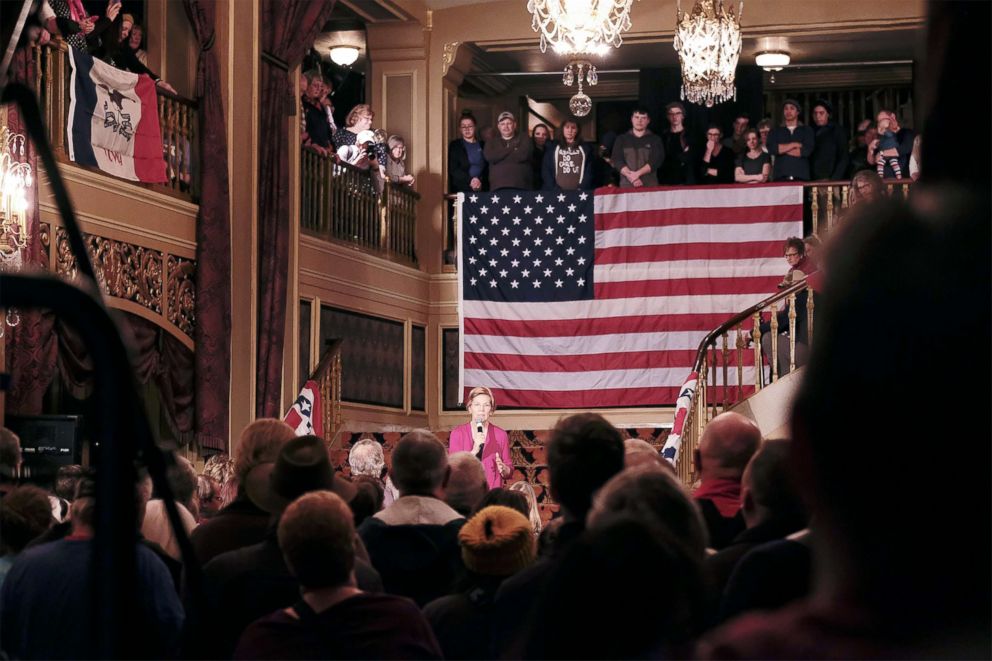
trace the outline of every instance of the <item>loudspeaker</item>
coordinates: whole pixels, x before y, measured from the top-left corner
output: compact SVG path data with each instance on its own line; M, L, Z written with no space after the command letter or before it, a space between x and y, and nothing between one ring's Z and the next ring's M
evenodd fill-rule
M22 480L39 483L47 483L53 479L59 467L69 465L82 463L82 441L81 434L82 416L68 415L41 415L37 416L7 416L5 425L20 437L22 456L22 464L19 476Z

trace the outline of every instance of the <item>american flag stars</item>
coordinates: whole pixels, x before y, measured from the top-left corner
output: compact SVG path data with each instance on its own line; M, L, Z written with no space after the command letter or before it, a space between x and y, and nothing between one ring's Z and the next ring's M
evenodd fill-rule
M552 194L522 191L515 194L469 195L462 209L464 241L463 270L464 298L500 301L547 302L593 298L592 272L594 247L593 196L585 192L560 192Z

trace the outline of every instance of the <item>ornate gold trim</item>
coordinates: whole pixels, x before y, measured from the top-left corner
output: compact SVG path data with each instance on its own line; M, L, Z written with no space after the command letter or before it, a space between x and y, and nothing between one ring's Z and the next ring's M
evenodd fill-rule
M446 76L451 65L454 61L458 47L462 43L459 41L445 43L443 47L442 60L442 76Z

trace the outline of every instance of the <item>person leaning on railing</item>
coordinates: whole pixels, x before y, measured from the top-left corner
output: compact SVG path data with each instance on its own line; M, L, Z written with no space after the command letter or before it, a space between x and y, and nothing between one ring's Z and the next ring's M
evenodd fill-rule
M463 111L459 120L459 136L448 144L448 193L487 191L488 187L488 165L483 154L484 144L477 136L477 121L471 112Z
M558 139L548 143L543 160L542 186L544 190L588 190L594 188L593 175L593 167L594 159L591 147L581 141L581 130L575 119L566 119L562 124Z
M773 340L771 321L764 321L759 325L762 353L771 366L773 341L778 350L778 376L782 376L789 371L790 365L789 307L788 301L782 301L776 314L778 335ZM806 254L806 243L798 237L790 237L785 242L784 253L789 269L777 288L785 289L805 279L814 268ZM795 293L795 363L797 367L805 364L809 349L808 342L808 323L807 310L808 288ZM748 336L747 341L751 342L752 338ZM769 375L768 383L772 380Z
M389 151L389 155L385 163L385 177L392 183L398 185L405 185L411 187L415 184L415 179L413 175L407 173L405 168L406 150L404 139L401 136L393 134L387 139L387 143Z

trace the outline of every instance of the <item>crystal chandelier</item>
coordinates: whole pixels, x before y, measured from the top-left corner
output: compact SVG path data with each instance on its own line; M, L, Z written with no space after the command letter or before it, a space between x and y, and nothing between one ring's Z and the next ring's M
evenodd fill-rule
M605 54L611 47L616 48L622 44L622 33L630 29L631 25L629 14L633 0L528 0L527 10L533 15L532 28L541 35L540 44L543 54L549 45L559 54Z
M21 265L21 251L27 246L27 189L33 185L32 170L29 164L18 160L24 158L26 143L24 136L10 131L8 127L4 126L0 128L0 265L5 269L18 269ZM5 328L18 326L21 314L13 307L0 312L0 339L4 336Z
M584 60L575 60L568 63L563 72L563 84L570 87L576 81L578 85L578 92L572 96L569 102L569 110L577 117L586 116L592 109L592 99L583 92L583 79L591 86L595 86L598 82L598 74L596 68L591 62Z
M27 190L33 185L32 170L30 165L19 160L25 156L25 136L13 133L5 126L0 128L0 262L6 267L20 265L21 251L27 244Z
M682 13L680 2L677 3L677 17L674 47L678 54L682 71L682 99L709 107L736 97L735 72L742 45L740 22L743 5L742 0L736 15L731 7L725 11L722 0L696 0L691 13Z

